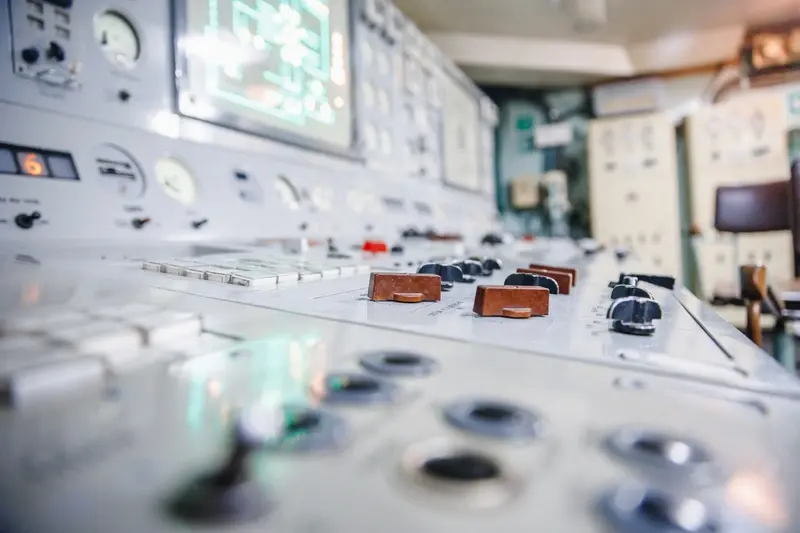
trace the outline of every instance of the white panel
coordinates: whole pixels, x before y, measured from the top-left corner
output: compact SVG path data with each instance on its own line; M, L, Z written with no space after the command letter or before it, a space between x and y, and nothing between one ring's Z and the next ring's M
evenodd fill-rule
M681 267L677 162L673 124L666 115L654 114L612 119L595 120L590 123L589 142L591 219L594 237L605 244L631 248L645 267L653 271L680 276Z
M687 133L693 226L705 237L695 243L703 295L707 298L713 297L715 288L730 285L731 265L713 259L723 253L717 248L734 245L718 240L714 226L716 189L721 186L787 180L789 176L787 142L786 104L783 95L766 92L754 92L739 96L729 101L700 109L688 120ZM770 281L780 283L793 277L793 257L790 231L765 234L744 235L740 237L736 264L762 262L767 265ZM707 252L699 250L710 245L714 250ZM732 258L735 251L725 252Z

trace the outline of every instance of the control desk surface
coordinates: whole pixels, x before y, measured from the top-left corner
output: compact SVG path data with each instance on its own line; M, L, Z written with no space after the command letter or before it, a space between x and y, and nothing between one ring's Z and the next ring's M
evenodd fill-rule
M609 282L637 267L634 259L619 260L608 252L586 256L570 242L541 240L534 246L481 248L445 243L410 244L393 254L283 243L280 247L226 244L224 253L210 245L161 245L138 252L62 253L29 251L4 267L1 351L5 407L0 413L2 518L12 531L179 531L200 523L217 531L330 531L376 528L386 531L511 530L535 521L545 528L581 532L794 532L800 475L793 453L800 443L797 381L682 289L671 291L640 281L664 310L652 336L631 336L614 331L605 315L611 302ZM576 267L578 276L570 294L551 294L549 315L520 320L478 316L470 310L477 285L501 285L510 273L531 263ZM442 264L491 252L504 266L472 283L457 283L437 302L405 303L369 301L369 272L415 272L420 264Z

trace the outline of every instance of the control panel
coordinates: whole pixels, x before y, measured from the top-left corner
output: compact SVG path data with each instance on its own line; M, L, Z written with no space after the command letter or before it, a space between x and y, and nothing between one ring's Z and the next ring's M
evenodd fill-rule
M393 235L409 227L478 236L493 225L493 134L497 109L391 1L306 0L291 2L275 0L179 0L171 3L149 0L118 9L98 0L77 3L33 0L1 4L0 32L11 36L8 53L0 57L2 123L0 127L0 173L5 184L0 194L0 240L32 242L66 238L124 241L270 238ZM447 101L444 87L459 86ZM445 106L458 107L445 118ZM452 165L465 160L469 168Z

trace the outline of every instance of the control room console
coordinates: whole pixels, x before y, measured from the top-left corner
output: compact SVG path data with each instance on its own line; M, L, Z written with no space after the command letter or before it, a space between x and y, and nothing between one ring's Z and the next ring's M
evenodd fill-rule
M0 97L0 532L248 531L317 532L378 530L389 533L533 529L577 533L792 533L800 529L800 470L794 454L800 445L800 382L669 276L645 268L635 249L609 249L599 242L562 238L512 239L496 223L493 171L496 107L392 2L385 0L5 0L0 7Z

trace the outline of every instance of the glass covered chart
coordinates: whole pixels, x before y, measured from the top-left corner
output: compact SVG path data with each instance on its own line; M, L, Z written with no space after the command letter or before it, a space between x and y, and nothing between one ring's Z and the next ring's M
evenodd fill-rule
M181 113L220 122L227 126L267 135L278 132L343 148L350 146L352 134L347 0L187 0L186 32L178 42L179 51L186 63L183 79L179 80Z

